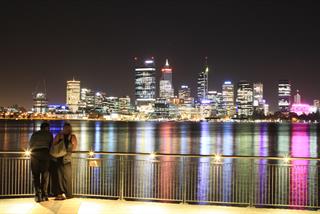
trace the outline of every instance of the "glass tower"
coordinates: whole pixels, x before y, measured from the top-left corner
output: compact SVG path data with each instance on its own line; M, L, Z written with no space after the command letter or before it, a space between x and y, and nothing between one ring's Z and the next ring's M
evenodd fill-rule
M142 64L139 65L136 61L136 65L134 69L135 73L135 96L137 106L140 102L154 102L156 94L156 75L155 77L156 70L155 63L153 59L147 59L149 60L145 60Z
M289 113L290 109L291 101L291 85L289 81L290 80L280 80L278 83L278 103L279 111L285 113Z

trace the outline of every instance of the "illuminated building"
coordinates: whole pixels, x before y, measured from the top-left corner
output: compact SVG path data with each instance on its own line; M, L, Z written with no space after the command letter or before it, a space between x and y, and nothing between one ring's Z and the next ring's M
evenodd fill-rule
M178 97L179 99L183 99L184 101L184 105L193 105L194 99L195 98L191 97L191 90L189 86L185 85L181 85L181 86L178 92Z
M313 108L309 105L307 104L303 104L299 103L301 104L293 104L291 107L290 111L295 113L299 116L303 114L306 114L307 115L314 112Z
M125 96L127 97L120 97L119 100L119 113L124 114L129 114L131 110L131 100L129 96Z
M237 92L237 96L236 100L237 108L237 114L239 118L247 118L248 116L252 116L253 112L253 89L252 84L246 81L241 81L238 83Z
M165 118L169 118L169 108L170 106L167 99L165 98L157 98L155 102L155 109L153 114L155 117L160 119Z
M73 79L74 80L68 81L67 82L66 100L66 103L68 106L70 110L70 111L74 113L78 111L80 102L80 81L77 81Z
M35 94L33 98L33 111L34 113L38 113L43 114L48 112L48 101L46 95L46 93L39 92Z
M94 109L95 105L95 92L92 90L87 88L83 88L81 89L80 98L80 109L85 111L88 112Z
M172 81L172 69L169 64L168 60L166 60L166 64L165 65L161 70L162 74L161 79L159 85L159 94L160 98L163 98L168 99L174 96L174 91Z
M59 114L64 114L68 113L69 110L68 110L67 106L63 105L54 104L52 105L48 105L48 111L52 113Z
M261 83L253 83L253 104L254 108L260 108L258 107L262 106L263 96L263 84Z
M138 111L140 106L152 106L155 100L156 92L156 75L155 77L156 70L155 63L153 59L149 59L144 61L142 65L137 64L137 57L136 59L136 63L134 71L135 71L135 100Z
M179 99L185 99L183 100L190 98L191 94L191 88L190 90L189 86L185 85L181 85L180 90L179 88L178 95Z
M232 81L225 81L223 85L222 86L222 95L223 105L225 110L225 114L228 116L232 117L235 113L234 95L234 85L230 82Z
M103 106L104 111L110 114L113 113L118 113L119 109L119 99L118 97L114 97L110 96L111 97L105 97L104 103Z
M208 89L208 80L209 68L207 62L206 63L204 69L198 74L197 89L197 94L198 102L200 102L205 99L207 99ZM206 59L207 61L207 58Z
M301 104L301 96L299 92L299 90L297 90L295 95L294 96L294 104Z
M269 115L269 104L267 104L265 100L263 100L264 104L263 107L263 111L265 116Z
M287 80L280 80L278 83L278 103L279 111L285 113L289 113L290 109L291 99L291 85L289 81Z
M206 105L210 104L212 113L211 111L212 116L221 116L225 114L225 110L223 100L223 96L221 92L213 91L208 91L207 98L208 99L202 100L201 105Z
M103 108L105 104L106 93L102 92L97 92L95 93L94 102L94 107L97 108Z

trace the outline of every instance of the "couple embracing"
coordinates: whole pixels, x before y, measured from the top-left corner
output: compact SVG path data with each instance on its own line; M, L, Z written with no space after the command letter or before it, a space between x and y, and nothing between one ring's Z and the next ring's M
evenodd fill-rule
M31 168L34 188L35 190L35 202L48 201L48 189L49 177L51 178L52 192L56 197L55 200L62 200L72 197L72 176L71 159L72 151L76 149L77 145L77 138L72 132L72 127L69 123L65 123L61 132L54 137L51 132L49 123L42 123L39 131L35 132L31 137L29 145L31 153Z

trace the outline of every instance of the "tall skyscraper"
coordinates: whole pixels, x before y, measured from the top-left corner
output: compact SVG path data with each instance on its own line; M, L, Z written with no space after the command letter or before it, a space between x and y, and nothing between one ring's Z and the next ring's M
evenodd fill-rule
M172 69L169 64L168 60L167 58L165 66L161 69L162 74L159 85L160 91L159 89L159 94L160 98L170 99L170 98L174 96L174 90L172 82Z
M204 67L203 71L202 71L198 74L197 89L197 94L198 102L200 102L205 99L207 98L208 92L208 81L209 67L207 63L207 57L206 59L206 63Z
M262 108L263 100L263 84L261 83L254 83L253 86L253 104L254 108L259 108L260 106L262 110L263 106Z
M95 92L91 89L85 88L81 88L81 92L80 97L81 101L80 108L85 111L88 112L94 109L95 105Z
M284 113L288 113L290 112L291 98L291 85L289 81L290 80L280 80L278 83L278 103L279 111Z
M225 111L225 112L227 116L233 116L235 112L234 95L234 86L231 81L225 81L223 85L222 86L222 94L223 104Z
M294 96L294 104L301 104L301 96L299 92L299 90L297 90L295 95Z
M253 88L252 84L246 81L241 81L238 83L237 92L237 96L236 100L237 106L237 114L239 118L245 118L249 116L252 116L253 112Z
M46 93L38 92L34 95L33 100L33 112L36 113L43 114L48 112L48 101L46 95Z
M136 58L136 63L134 71L135 71L135 93L136 105L151 103L155 101L156 93L156 69L154 59L150 59L146 60L141 64L138 64Z
M214 116L221 116L225 115L225 110L223 100L223 96L221 92L215 91L208 91L207 99L201 104L205 104L204 105L210 104L211 108L211 115Z
M75 112L74 113L78 111L80 102L80 81L77 81L73 79L74 80L67 81L66 101L66 102L71 112Z

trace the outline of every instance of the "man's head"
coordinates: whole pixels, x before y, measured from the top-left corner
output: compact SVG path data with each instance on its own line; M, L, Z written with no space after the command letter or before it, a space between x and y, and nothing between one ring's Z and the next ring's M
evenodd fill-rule
M67 135L72 133L72 127L70 123L65 123L63 127L63 131L65 135L66 133Z
M50 130L50 126L49 123L45 122L43 122L40 127L40 130L43 131L49 131Z

